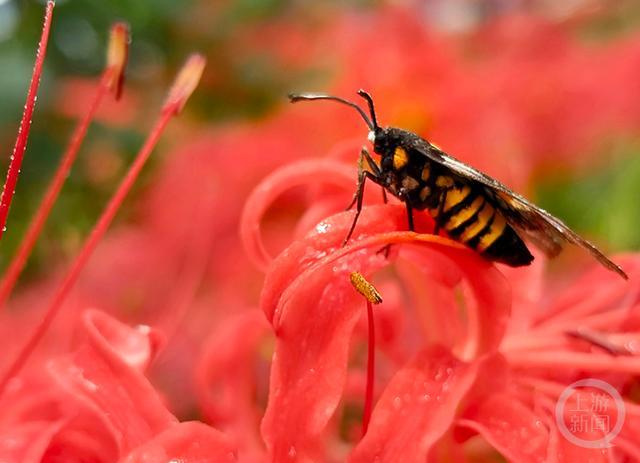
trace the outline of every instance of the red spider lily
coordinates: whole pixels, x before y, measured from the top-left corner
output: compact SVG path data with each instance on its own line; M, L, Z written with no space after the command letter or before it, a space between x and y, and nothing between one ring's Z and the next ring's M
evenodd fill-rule
M479 455L489 461L492 447L513 461L600 461L604 454L569 445L559 431L552 410L565 386L593 371L602 378L605 366L615 363L615 374L605 376L630 401L636 357L626 343L635 340L635 319L604 315L623 296L637 305L629 289L637 279L634 256L627 263L633 281L626 287L597 272L591 280L571 284L575 295L557 297L542 284L543 265L502 273L467 249L443 238L406 233L404 210L396 205L369 206L348 248L340 248L352 214L333 215L347 204L355 181L354 163L361 140L348 138L364 132L359 120L343 108L327 106L315 111L288 108L263 123L223 127L183 145L169 158L141 203L139 223L111 232L96 250L73 291L64 290L66 317L51 327L32 366L9 384L6 410L16 418L1 429L31 445L20 446L18 460L25 454L104 461L225 460L237 446L240 461L343 461L467 461ZM556 131L538 107L528 109L528 116L518 116L516 103L494 104L502 97L518 103L530 90L510 66L527 60L504 51L498 62L468 62L458 49L426 34L417 19L391 10L356 21L341 19L318 37L314 49L326 50L325 41L332 41L346 71L336 77L336 90L345 93L365 84L379 97L383 119L427 133L481 167L523 169L500 176L527 183L532 165L542 159L540 140ZM136 320L153 321L170 339L170 346L153 366L154 387L139 373L151 354L133 354L127 347L107 364L82 347L75 357L58 356L74 337L77 314L91 304ZM375 310L377 360L374 381L367 380L363 344L368 338L362 301L348 282L353 270L374 276L386 302ZM42 305L42 293L56 291L58 273L52 270L50 280L27 288L13 306L32 310L2 327L8 350L16 349L10 335ZM562 33L549 39L548 47L567 39L566 68L548 78L553 83L585 68L586 52ZM139 344L140 333L96 312L89 312L82 325L121 326L118 344ZM632 46L611 60L619 89L635 79ZM243 255L236 229L244 200L248 200L241 231L252 259L268 272L260 303L263 313L254 310L263 282ZM638 428L633 404L628 403L625 427L615 442L621 454L638 455L630 435ZM47 416L30 419L17 404L42 397L44 391L56 407L34 406ZM361 437L362 395L371 387L376 402L366 434ZM585 141L576 133L558 142L566 157L575 157ZM229 438L200 423L176 424L175 416L193 415L195 410ZM583 93L603 99L596 68ZM524 145L527 162L496 163ZM330 159L290 163L303 156L325 153L332 146ZM53 387L40 366L54 358L51 369L60 385ZM72 394L70 410L61 410L58 387ZM285 191L294 186L311 186L303 201ZM263 176L284 163L252 196L247 194ZM576 110L574 121L600 121L595 115ZM417 220L420 231L429 232L433 223L424 217ZM501 50L506 38L481 37ZM586 309L579 298L601 292ZM379 200L380 192L370 188L367 204ZM269 379L269 356L275 337L275 355ZM392 243L389 259L377 251ZM377 58L388 66L375 73ZM280 193L286 197L274 207L273 202ZM622 117L617 105L608 113ZM305 209L300 221L294 209ZM273 249L284 249L274 261ZM79 376L76 363L88 371ZM601 352L605 346L618 357Z
M45 361L49 374L44 374L41 367L24 374L18 375L58 312L88 259L107 229L170 119L180 112L200 79L205 61L200 55L192 55L178 76L167 97L156 125L89 236L62 283L57 289L51 305L36 325L36 329L5 370L0 390L3 413L0 421L0 460L11 462L49 461L108 462L163 462L168 460L225 462L236 461L235 448L228 438L203 423L195 422L180 423L166 408L161 397L142 374L156 355L160 344L158 332L146 326L131 328L98 311L86 311L82 321L85 341L73 353L53 358L48 354ZM86 132L90 120L103 94L112 89L118 97L121 91L122 72L126 59L127 34L123 25L115 25L107 65L89 114L81 121L66 154L38 212L14 266L8 270L3 298L8 295L54 203ZM189 272L181 291L189 293L193 278ZM195 259L190 266L198 273L200 259ZM51 1L48 5L48 19L52 8Z
M89 258L112 222L117 212L139 175L146 162L149 158L164 129L172 118L180 112L197 85L204 69L205 61L201 55L195 54L190 56L178 75L169 92L158 119L150 134L95 225L55 294L50 305L31 336L28 337L26 342L0 381L0 395L9 380L17 374L26 362L40 340L59 311Z
M540 285L540 262L531 269L506 269L506 280L496 268L456 243L434 235L406 232L405 209L399 205L366 206L353 238L346 247L340 247L352 221L352 213L342 213L326 218L272 260L262 252L259 223L274 196L297 182L287 174L294 166L274 172L257 189L246 207L243 225L245 243L255 260L269 266L260 303L276 335L268 406L262 424L262 435L274 461L320 461L341 457L328 443L331 423L349 398L353 375L363 374L350 367L360 334L356 328L363 317L362 304L349 286L349 274L354 270L370 275L396 261L399 292L384 318L397 318L395 331L377 346L382 355L376 378L377 399L365 437L352 439L347 461L438 461L446 455L455 455L458 462L471 457L465 442L478 434L486 443L473 451L488 455L491 446L511 461L616 461L620 458L636 458L639 450L631 436L638 431L638 409L629 396L624 399L627 417L620 433L613 441L616 450L578 447L560 435L553 407L564 389L578 379L592 377L605 379L626 394L634 384L640 363L633 343L640 341L638 326L640 311L640 257L623 258L623 264L630 269L630 282L626 284L599 267L571 285L565 294L549 298ZM627 355L611 355L590 338L570 335L576 328L593 330ZM332 167L334 178L326 176L327 162L318 162L313 166L304 165L311 179L314 166L319 179L343 185L339 163ZM422 215L417 222L418 231L429 232L434 224ZM393 244L389 260L379 249ZM508 280L512 281L517 294L512 298ZM323 196L317 196L313 203L324 202Z
M210 253L199 300L188 318L193 342L206 336L211 323L231 312L254 305L260 289L260 278L247 263L238 244L236 232L241 206L254 184L276 167L305 156L323 155L331 148L338 157L355 161L364 130L360 120L342 107L326 105L315 109L287 107L265 122L222 127L203 135L196 133L175 151L150 186L148 196L141 202L139 226L112 233L98 250L74 293L82 301L99 301L111 310L132 314L137 319L146 320L172 308L167 302L174 299L173 272L190 259L184 249L184 243L208 236L216 245L215 252ZM530 167L538 162L540 152L515 150L523 143L507 141L512 131L500 129L500 137L488 136L488 128L478 126L496 119L496 98L509 98L491 78L494 67L499 67L499 82L512 82L507 72L515 58L503 48L508 37L483 37L480 43L495 43L502 59L468 62L459 48L427 33L417 19L393 9L356 19L351 15L335 15L330 26L317 34L317 45L309 50L328 50L324 43L334 43L335 58L343 66L336 76L338 92L346 94L363 85L371 88L379 103L382 121L418 129L426 135L430 135L453 153L491 171L515 168L523 172L505 172L499 177L506 180L517 179L510 184L529 183ZM293 226L292 200L278 208L278 220L270 220L266 228L276 246L284 247L291 238L289 225ZM617 54L613 43L601 50L603 55L609 53L620 68L616 89L630 88L634 60L632 46ZM344 206L344 196L337 196L334 204L318 201L306 214L300 230ZM563 36L567 42L566 48L578 51L566 54L567 68L583 74L571 57L581 55L581 66L588 59L587 50L567 37L568 33L561 30L552 37ZM361 63L373 57L368 49L380 49L381 57L393 57L396 65L374 73ZM537 143L550 136L548 125L536 125L531 132ZM506 124L520 117L515 103L498 119ZM205 216L204 208L215 212L217 223L193 222L193 216ZM551 69L554 85L564 82L569 71L556 75ZM529 87L514 83L511 90L525 96ZM584 91L600 95L604 90L594 83ZM247 291L237 291L237 281L247 282ZM352 141L338 149L337 141L345 138ZM524 153L525 159L512 159L515 151ZM353 177L343 176L344 185L353 184ZM306 59L312 62L319 57L310 52ZM597 117L591 112L579 111L585 117ZM510 162L499 162L501 152ZM214 302L220 310L206 308ZM625 115L617 109L612 108L612 113ZM494 144L509 146L496 150ZM411 91L411 98L402 94Z
M101 462L163 462L173 459L188 462L214 461L219 462L236 461L234 447L230 441L217 431L201 423L191 422L180 423L166 408L162 399L144 376L144 372L157 354L161 341L159 333L145 326L129 327L99 311L87 311L81 319L85 340L74 353L51 360L48 366L48 375L22 379L14 383L3 399L3 412L0 424L0 453L2 461L13 462L64 461Z

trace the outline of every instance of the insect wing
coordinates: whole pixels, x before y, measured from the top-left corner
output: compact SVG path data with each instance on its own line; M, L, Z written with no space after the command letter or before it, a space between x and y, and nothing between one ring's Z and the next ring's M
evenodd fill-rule
M579 246L587 250L603 265L628 280L628 277L620 267L609 259L594 245L580 236L568 227L560 220L549 213L533 204L498 181L449 155L422 139L413 139L410 147L423 154L435 162L449 169L463 179L467 181L474 181L482 185L487 193L495 199L509 224L520 232L550 257L557 255L560 251L564 243L568 242Z

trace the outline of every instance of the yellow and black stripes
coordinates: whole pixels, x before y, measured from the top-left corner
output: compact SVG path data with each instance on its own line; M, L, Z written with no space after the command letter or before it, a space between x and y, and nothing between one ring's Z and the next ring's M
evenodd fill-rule
M447 190L444 200L444 205L440 205L431 211L439 225L453 238L480 252L492 260L507 263L514 266L529 264L533 259L525 245L515 232L507 223L505 218L488 197L481 192L472 190L469 185L456 185ZM442 217L438 216L441 209Z
M405 148L398 146L393 150L391 155L382 161L382 170L389 172L385 186L411 208L417 210L428 209L436 223L436 230L443 229L453 239L462 243L479 252L488 259L516 266L529 264L533 259L524 243L508 224L496 199L487 194L486 190L458 176L454 176L439 166L421 157L416 158Z

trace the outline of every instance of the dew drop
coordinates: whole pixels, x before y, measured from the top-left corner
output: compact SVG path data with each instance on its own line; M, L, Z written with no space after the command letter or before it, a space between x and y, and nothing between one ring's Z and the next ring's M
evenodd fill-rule
M327 232L329 228L329 225L325 222L320 222L316 227L316 232L320 234L323 234Z

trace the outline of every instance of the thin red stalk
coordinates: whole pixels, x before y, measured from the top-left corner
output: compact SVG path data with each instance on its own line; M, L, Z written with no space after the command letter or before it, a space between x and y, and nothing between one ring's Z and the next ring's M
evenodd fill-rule
M368 345L367 368L367 378L362 427L362 436L366 434L371 417L373 404L374 380L375 356L375 329L372 303L367 299L368 332Z
M183 107L187 99L196 86L204 67L204 58L194 54L182 69L170 91L169 96L163 107L160 115L144 144L86 240L41 320L0 381L0 397L3 393L7 384L22 368L58 313L66 297L77 280L80 273L108 228L125 198L131 189L168 123Z
M11 263L7 269L0 283L0 310L2 309L11 293L17 280L27 261L40 234L75 160L80 147L86 135L89 126L105 94L110 90L111 70L107 70L103 75L92 102L86 114L77 125L67 149L63 156L43 198L43 199L34 216Z
M545 368L551 371L561 371L568 368L575 370L583 370L591 372L601 371L609 373L618 372L636 374L640 374L640 359L632 356L619 356L613 357L607 354L603 354L572 352L552 350L553 351L519 352L512 352L506 353L506 357L510 364L518 368L526 369L537 368Z
M382 303L382 297L374 286L361 274L353 271L350 275L351 282L354 287L367 301L368 333L367 377L362 424L362 436L366 434L371 417L373 404L374 377L375 359L375 329L372 305Z
M55 3L53 0L49 0L47 4L41 36L37 51L36 59L23 113L9 166L5 183L0 198L0 240L5 230L8 214L15 191L26 147L31 125L32 117L40 81L44 61L46 53L52 17L53 10Z
M106 92L112 91L117 100L122 92L123 77L128 55L129 35L129 29L127 24L119 22L111 26L106 66L98 85L97 90L85 116L80 120L72 136L69 144L59 163L58 167L20 245L11 263L7 269L0 283L0 310L4 306L40 234L76 158L89 126Z
M631 351L623 345L616 344L609 339L608 339L606 334L584 328L578 328L578 329L567 331L566 334L571 337L585 341L605 351L611 355L634 355Z

